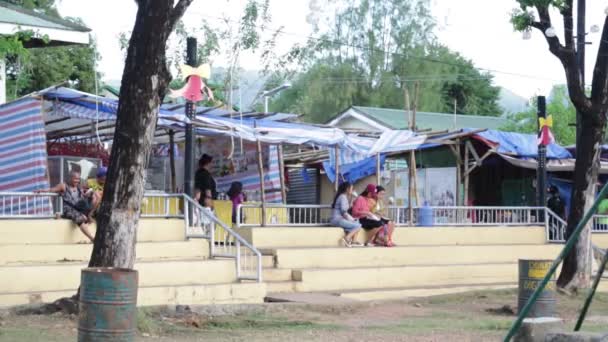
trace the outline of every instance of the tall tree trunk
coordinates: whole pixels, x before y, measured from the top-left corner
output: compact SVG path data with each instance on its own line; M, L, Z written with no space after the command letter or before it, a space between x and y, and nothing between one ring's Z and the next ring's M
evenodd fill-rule
M110 267L133 268L135 257L136 229L140 214L140 206L144 191L146 169L153 141L159 108L171 76L167 69L165 54L167 40L175 25L192 0L181 0L173 7L174 0L137 0L138 10L126 58L121 85L116 125L107 180L97 218L98 227L89 266L94 267Z
M595 199L596 185L600 163L599 159L606 123L605 113L582 113L579 123L581 131L576 148L576 161L574 173L574 185L571 198L571 205L568 220L566 237L569 238L584 215L591 207ZM591 234L592 220L590 220L585 227L578 240L576 245L566 257L557 283L560 288L576 293L579 288L586 288L590 285L592 251L591 244Z

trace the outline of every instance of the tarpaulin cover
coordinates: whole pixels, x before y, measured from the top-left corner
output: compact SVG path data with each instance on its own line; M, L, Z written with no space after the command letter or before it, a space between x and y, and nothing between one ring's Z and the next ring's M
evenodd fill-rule
M487 130L482 132L476 133L473 137L489 145L497 146L497 152L512 155L510 156L521 157L534 158L538 156L537 137L535 134L526 134L509 132L505 132L494 130ZM559 159L572 158L571 153L565 148L555 143L554 143L547 146L547 158L552 159ZM464 131L472 131L468 129Z

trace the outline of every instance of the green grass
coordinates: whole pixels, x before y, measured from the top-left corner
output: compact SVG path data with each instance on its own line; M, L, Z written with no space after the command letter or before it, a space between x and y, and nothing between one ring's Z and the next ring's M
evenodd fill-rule
M383 330L391 332L410 334L416 334L434 332L467 331L490 332L495 332L504 331L509 328L511 321L509 318L499 317L482 317L452 312L438 312L431 316L415 317L410 317L399 322L391 323L384 325L375 325L366 327L367 329L378 330Z
M36 329L32 329L28 327L18 328L9 327L9 328L2 327L0 330L0 342L13 342L17 341L22 342L37 342L41 341L50 342L62 342L66 340L66 336L59 336L52 334L45 330Z

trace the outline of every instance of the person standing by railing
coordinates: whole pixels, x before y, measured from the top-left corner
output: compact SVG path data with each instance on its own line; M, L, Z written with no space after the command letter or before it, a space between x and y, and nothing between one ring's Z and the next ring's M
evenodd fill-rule
M335 226L341 227L345 231L345 236L342 240L342 242L346 247L361 246L361 244L356 241L356 237L361 228L361 223L354 219L349 213L349 201L348 196L352 196L353 188L352 184L348 182L343 182L339 187L332 204L332 215L330 223Z
M237 223L237 213L238 206L247 200L246 196L243 192L243 183L236 181L231 184L229 189L226 194L232 203L232 223L235 224Z
M84 192L80 186L81 176L79 172L73 171L70 174L70 179L68 182L59 184L50 189L38 190L35 191L36 193L49 192L60 194L63 200L63 212L62 217L70 220L76 224L85 236L92 242L94 241L94 237L89 230L89 225L91 221L89 215L92 209L91 197Z
M203 154L199 160L199 167L195 174L195 197L199 202L200 206L204 206L204 202L206 198L210 198L213 200L217 200L217 195L216 182L211 173L210 170L213 159L209 154Z
M565 205L563 200L560 195L559 190L555 185L551 185L548 190L550 196L547 202L547 208L560 218L563 219L565 218ZM558 232L556 227L559 227L559 223L558 220L551 216L547 217L550 229L549 230L549 239L552 240L556 239L561 234Z

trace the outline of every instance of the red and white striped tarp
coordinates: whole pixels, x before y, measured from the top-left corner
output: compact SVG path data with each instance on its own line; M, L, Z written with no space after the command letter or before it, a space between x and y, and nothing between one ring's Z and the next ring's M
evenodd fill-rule
M40 101L32 98L26 98L0 105L0 192L29 192L39 189L49 189L48 179L46 174L47 168L46 135L44 123L42 116ZM17 198L13 197L9 199L5 197L0 202L0 214L27 215L38 215L53 213L49 198L43 200L39 197Z

